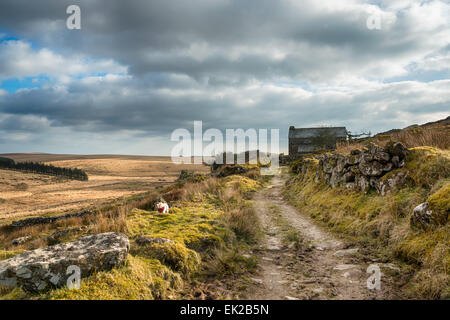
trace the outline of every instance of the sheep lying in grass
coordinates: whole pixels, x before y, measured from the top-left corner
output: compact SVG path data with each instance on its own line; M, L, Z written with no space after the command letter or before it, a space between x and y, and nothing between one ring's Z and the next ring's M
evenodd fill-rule
M160 200L155 204L157 205L155 205L159 213L169 213L169 207L167 203L162 200Z

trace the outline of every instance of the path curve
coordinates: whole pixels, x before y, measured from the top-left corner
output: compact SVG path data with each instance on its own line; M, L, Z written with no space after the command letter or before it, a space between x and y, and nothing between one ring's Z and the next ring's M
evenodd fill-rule
M257 254L260 258L259 271L250 279L253 283L249 291L249 299L387 299L398 298L398 292L393 286L393 280L382 271L387 268L395 270L397 266L390 264L378 264L361 254L360 249L337 238L326 230L316 225L313 220L300 212L285 201L282 196L282 189L288 174L279 174L273 178L270 185L255 195L255 207L264 230L264 238ZM377 264L381 270L381 290L367 288L367 279L372 275L367 273L367 269L370 264ZM293 243L286 243L286 235L289 230L299 233L304 239L301 248L296 248Z

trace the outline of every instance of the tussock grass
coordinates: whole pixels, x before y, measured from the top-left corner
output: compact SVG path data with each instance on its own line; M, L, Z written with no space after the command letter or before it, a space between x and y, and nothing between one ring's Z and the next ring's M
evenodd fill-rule
M250 243L254 242L257 238L260 228L259 224L259 220L255 211L252 207L242 207L240 208L235 208L225 212L224 217L226 223L236 235L238 238Z
M220 186L218 179L214 178L209 178L209 179L196 183L187 183L183 188L183 192L181 198L184 201L200 201L204 200L207 195L217 192Z
M337 143L337 152L347 154L352 150L356 149L360 149L370 142L383 146L392 141L400 142L409 148L420 147L424 146L437 148L442 150L446 150L450 149L450 127L448 126L441 126L421 127L417 126L384 134L380 134L370 138L358 139L351 141L341 141Z
M258 264L258 260L256 256L247 257L241 254L240 250L237 248L231 248L233 249L219 250L215 252L214 259L210 259L207 264L204 273L205 275L218 277L222 278L226 276L234 276L234 277L250 272L254 272L256 269Z
M401 142L409 148L421 146L429 146L442 149L450 149L450 144L449 127L436 127L426 128L416 127L396 132L392 135L390 139L392 140Z
M201 263L200 255L195 251L188 249L184 245L176 243L165 243L163 244L154 244L136 248L131 251L131 254L159 260L163 264L169 267L175 271L179 271L185 275L189 275L197 271Z

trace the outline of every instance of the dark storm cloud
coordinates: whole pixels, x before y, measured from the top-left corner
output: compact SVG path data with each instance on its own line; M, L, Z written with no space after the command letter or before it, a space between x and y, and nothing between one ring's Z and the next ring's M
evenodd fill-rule
M428 2L416 7L417 1L404 5L405 1L390 1L381 8L369 7L365 1L295 1L197 0L158 1L42 0L38 1L2 0L0 4L0 34L19 39L12 44L5 42L0 48L0 79L44 75L49 76L50 85L8 93L0 91L0 133L9 134L19 142L31 133L35 140L41 132L43 141L56 132L82 137L87 140L104 139L103 135L119 134L121 142L144 136L167 138L173 129L181 127L191 128L193 120L202 120L205 128L282 128L284 136L289 125L347 125L351 130L369 129L379 131L443 116L448 110L450 86L443 70L450 70L449 35L449 6L437 1ZM82 29L75 31L66 29L66 7L72 4L80 4L82 17ZM366 23L370 8L378 10L382 19L382 30L368 30ZM423 70L433 70L426 82L407 82L414 72L414 79L424 79ZM394 82L395 77L401 78L403 83ZM55 145L65 143L52 139Z
M76 52L98 57L111 57L130 68L131 73L140 75L154 71L186 74L197 79L204 77L223 79L231 84L236 76L243 78L271 79L282 76L293 78L303 77L309 80L327 79L343 72L354 71L383 58L396 59L410 54L411 50L419 48L425 34L419 33L414 37L404 37L409 24L400 18L392 29L375 32L366 29L367 14L362 6L335 6L333 11L312 1L297 2L264 0L260 1L187 1L148 1L144 0L124 1L27 1L7 0L0 3L0 28L30 39L39 44L63 51ZM82 30L74 32L65 28L65 7L75 3L82 7ZM281 55L277 58L271 54L275 50Z

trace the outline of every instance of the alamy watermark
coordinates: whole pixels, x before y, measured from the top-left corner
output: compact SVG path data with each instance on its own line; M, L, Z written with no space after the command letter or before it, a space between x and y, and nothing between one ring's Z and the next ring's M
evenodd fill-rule
M225 136L220 129L211 128L203 132L203 126L202 121L194 121L194 128L193 136L188 129L183 128L179 128L173 131L171 135L171 141L178 142L172 149L171 153L172 161L175 163L202 164L200 163L215 164L229 164L242 164L246 163L246 157L249 164L262 164L261 175L275 175L279 168L279 129L270 129L270 151L268 142L269 138L269 129L248 129L244 131L243 129L225 129Z
M380 290L381 288L381 271L380 267L376 264L372 264L367 268L366 272L372 275L367 279L366 283L369 290Z
M368 13L369 15L366 21L366 25L369 30L381 30L381 17L380 13L375 11L376 10L369 10Z
M81 10L79 6L77 5L71 5L67 7L66 12L66 13L70 15L67 19L66 21L66 25L69 30L80 30L81 28Z
M80 289L81 285L81 270L78 266L74 265L70 265L67 269L66 271L66 275L70 275L67 279L66 284L69 290L77 289Z

